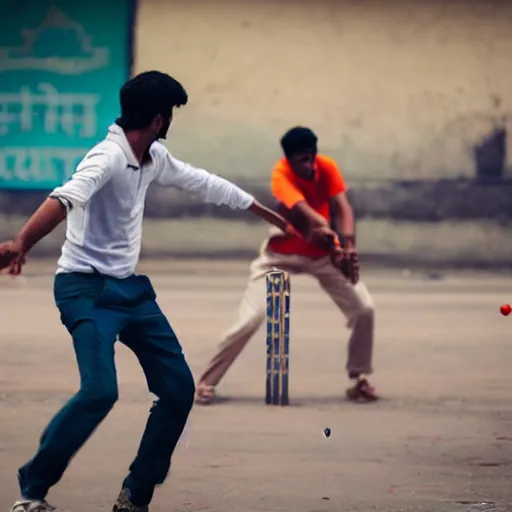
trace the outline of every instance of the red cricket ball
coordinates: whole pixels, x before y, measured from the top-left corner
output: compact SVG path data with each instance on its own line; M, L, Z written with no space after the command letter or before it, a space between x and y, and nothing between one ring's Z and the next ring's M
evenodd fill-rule
M505 304L500 307L500 311L502 315L507 316L512 312L512 306L509 304Z

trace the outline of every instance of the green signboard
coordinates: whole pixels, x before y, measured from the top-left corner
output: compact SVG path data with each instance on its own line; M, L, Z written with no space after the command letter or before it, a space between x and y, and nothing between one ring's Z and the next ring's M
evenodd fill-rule
M109 124L119 115L119 88L129 75L131 62L131 37L133 25L134 2L129 0L90 0L86 2L74 0L21 0L0 3L0 16L5 22L0 33L0 189L51 189L69 179L79 161L89 148L104 137Z

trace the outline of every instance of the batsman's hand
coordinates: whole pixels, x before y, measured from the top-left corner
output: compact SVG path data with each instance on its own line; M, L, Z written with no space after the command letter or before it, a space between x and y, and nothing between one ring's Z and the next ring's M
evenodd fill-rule
M12 275L20 275L22 267L25 263L25 254L21 242L14 240L0 243L0 273L7 269L7 272Z
M333 250L336 245L337 238L337 234L328 226L318 226L310 229L308 233L306 238L308 242L312 243L317 246L327 249Z
M339 247L334 248L330 254L333 265L340 270L345 277L354 285L359 281L359 271L360 271L358 254L355 248L344 249Z

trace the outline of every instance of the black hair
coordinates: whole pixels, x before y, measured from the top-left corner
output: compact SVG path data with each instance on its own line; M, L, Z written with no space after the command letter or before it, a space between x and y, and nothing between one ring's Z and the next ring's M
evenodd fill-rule
M137 75L128 81L121 87L120 94L121 117L116 121L124 130L135 130L147 127L153 120L156 115L160 114L166 118L171 117L173 108L182 106L187 104L188 96L183 86L176 80L167 74L157 71L148 71Z
M316 154L317 150L317 145L318 139L314 132L310 129L302 126L297 126L287 131L283 136L280 141L281 146L284 153L287 158L299 153L311 151Z

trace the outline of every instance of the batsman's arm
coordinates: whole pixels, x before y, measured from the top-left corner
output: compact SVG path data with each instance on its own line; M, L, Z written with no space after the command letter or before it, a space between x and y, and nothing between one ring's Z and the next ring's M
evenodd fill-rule
M274 170L271 181L271 188L274 198L290 212L292 218L305 222L306 226L295 226L298 230L304 234L309 241L317 244L330 246L340 245L336 234L330 227L328 220L314 210L308 203L301 190L290 180L288 176L278 170Z
M339 228L342 235L345 248L349 249L355 247L355 226L353 210L344 191L334 196L334 203L339 219Z
M329 227L329 222L324 217L319 214L312 208L308 204L305 200L297 202L292 208L291 207L292 211L296 212L303 217L306 218L310 229Z
M174 157L161 145L161 157L160 168L155 181L163 186L171 186L198 196L205 202L219 205L226 205L233 209L248 210L287 233L297 234L283 217L260 203L252 196L228 180L179 160Z

